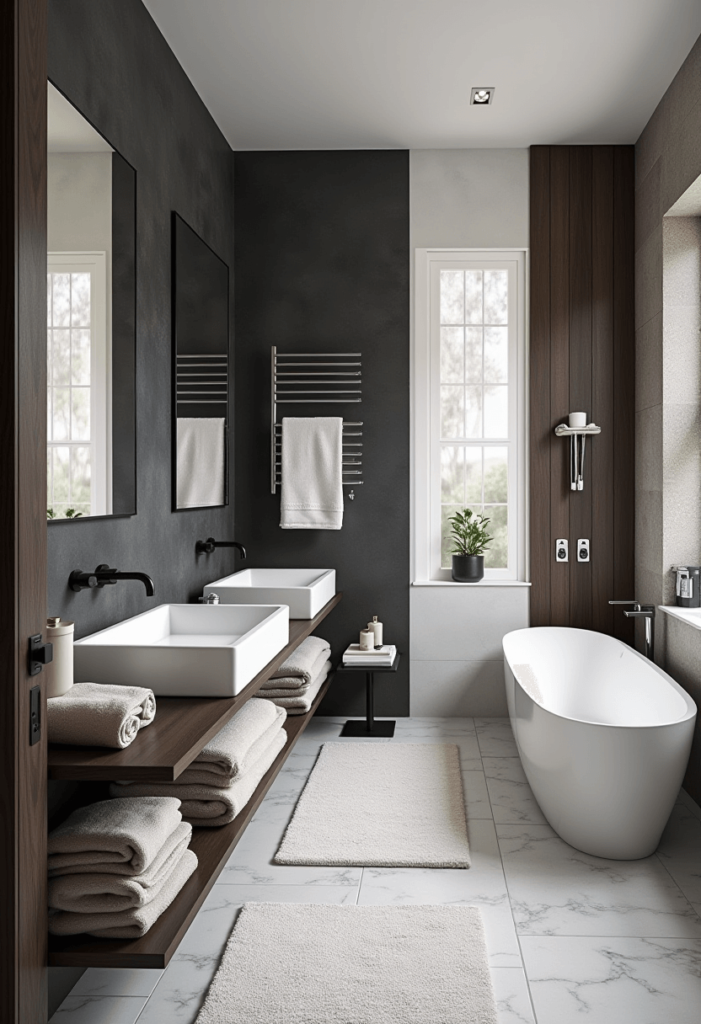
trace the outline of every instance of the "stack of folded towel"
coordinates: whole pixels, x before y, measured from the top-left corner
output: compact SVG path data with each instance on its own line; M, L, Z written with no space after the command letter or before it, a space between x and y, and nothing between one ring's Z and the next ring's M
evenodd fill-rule
M152 722L156 712L156 704L154 694L149 688L84 682L73 685L64 695L47 699L48 739L52 743L97 746L123 749L131 744L140 730Z
M182 816L194 825L202 827L220 827L232 821L248 803L260 782L287 741L287 733L282 727L288 712L266 700L251 698L244 706L203 749L198 756L176 781L164 783L142 783L116 782L111 784L110 792L113 797L172 796L182 800Z
M129 799L101 801L74 811L64 823L50 833L48 841L48 871L49 931L57 935L89 934L111 938L137 938L144 935L172 902L197 867L197 856L188 848L193 827L183 821L178 799L146 797L138 800Z
M330 653L330 646L326 640L313 636L308 636L260 689L260 694L278 706L286 709L289 715L299 715L308 713L331 668Z

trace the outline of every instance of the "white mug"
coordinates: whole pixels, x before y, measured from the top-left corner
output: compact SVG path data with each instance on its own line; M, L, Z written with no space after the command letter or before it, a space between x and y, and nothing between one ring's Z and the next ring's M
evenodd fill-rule
M587 423L587 414L584 412L571 412L569 415L569 428L579 428L586 427Z

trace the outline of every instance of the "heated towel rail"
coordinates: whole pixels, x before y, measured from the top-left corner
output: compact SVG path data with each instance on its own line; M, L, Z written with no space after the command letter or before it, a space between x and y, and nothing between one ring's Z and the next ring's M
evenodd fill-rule
M278 406L284 404L312 405L319 404L356 404L362 401L362 372L361 353L280 353L274 345L271 350L271 493L275 493L281 481L282 424L277 421ZM362 485L362 421L344 421L342 446L343 486Z

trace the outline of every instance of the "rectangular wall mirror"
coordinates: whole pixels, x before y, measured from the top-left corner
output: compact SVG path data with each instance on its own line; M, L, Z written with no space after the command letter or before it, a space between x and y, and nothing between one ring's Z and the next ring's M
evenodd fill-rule
M173 504L174 510L221 506L228 503L229 367L229 268L178 214L173 213L173 289L174 413Z
M136 172L50 81L48 85L48 158L47 377L48 424L47 451L47 517L52 522L136 513L135 449L135 364Z

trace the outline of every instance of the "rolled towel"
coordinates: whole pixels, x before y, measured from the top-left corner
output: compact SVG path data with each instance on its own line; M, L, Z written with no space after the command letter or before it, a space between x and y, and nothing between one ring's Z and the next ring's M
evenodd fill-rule
M134 876L125 876L97 873L64 875L51 878L48 884L48 904L50 908L77 914L112 913L141 907L152 901L160 891L189 845L192 835L192 825L182 822L165 842L158 855L144 873Z
M296 694L293 696L273 698L276 705L284 707L287 711L288 715L298 715L305 714L309 712L313 703L329 673L331 666L331 661L327 661L315 680L311 683L307 691L303 695Z
M156 796L145 796L140 799L105 800L77 809L59 826L50 833L48 839L48 867L50 876L86 873L106 873L129 876L140 875L153 863L167 840L181 823L180 800L173 793Z
M48 740L52 743L106 747L122 749L130 745L141 729L150 724L156 714L156 704L153 692L147 688L86 682L76 684L64 694L47 700Z
M111 938L138 938L146 934L157 920L173 901L198 866L198 861L194 852L187 848L182 854L156 896L144 906L124 911L90 914L57 911L49 915L49 931L56 935L70 935L86 933L100 937Z
M326 640L313 636L308 636L271 676L267 686L274 680L277 685L273 688L278 688L277 681L294 677L299 677L302 683L310 684L314 677L314 672L319 661L325 652L325 657L321 664L329 657L330 646Z
M118 782L110 784L110 793L121 797L126 789L135 795L176 793L182 801L183 816L194 825L200 827L220 827L232 821L248 803L261 780L287 742L287 732L281 728L264 754L242 775L233 780L227 787L192 785L179 785L178 781L170 783L135 783L127 785Z

